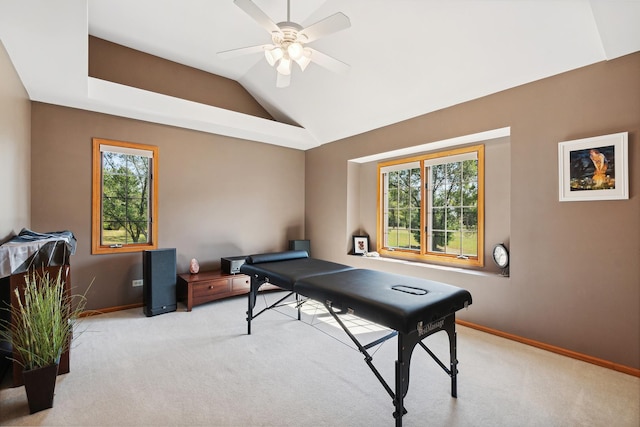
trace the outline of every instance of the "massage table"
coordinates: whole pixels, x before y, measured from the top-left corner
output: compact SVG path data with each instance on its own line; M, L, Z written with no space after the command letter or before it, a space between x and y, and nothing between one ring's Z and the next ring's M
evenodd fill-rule
M283 252L249 255L239 271L251 277L247 314L248 334L251 334L251 321L265 311L279 306L290 296L295 295L299 321L300 317L301 296L322 303L364 356L367 364L393 400L395 410L393 414L397 426L402 426L402 417L406 412L403 402L408 390L410 359L416 345L420 345L451 378L451 396L457 398L457 368L455 320L455 312L472 304L471 294L464 289L429 280L354 267L308 257L307 251L288 251ZM397 335L397 359L395 363L395 382L393 390L374 366L369 349ZM390 334L363 345L340 318L339 313L349 313L390 329ZM448 368L422 341L427 337L439 331L445 331L449 339L450 362ZM254 315L254 310L259 287L266 283L275 285L289 292L283 297Z

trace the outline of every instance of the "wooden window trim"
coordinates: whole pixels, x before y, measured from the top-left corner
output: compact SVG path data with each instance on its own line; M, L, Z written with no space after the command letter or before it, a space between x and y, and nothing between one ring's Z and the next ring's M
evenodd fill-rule
M451 265L465 267L484 267L484 148L484 144L469 146L443 151L382 162L378 163L377 186L378 191L377 198L377 251L381 256L412 261ZM426 224L427 208L427 202L426 191L423 184L421 198L422 198L421 215L422 227L420 252L400 249L389 250L384 247L384 230L382 200L382 176L381 169L386 167L419 161L420 165L422 184L424 180L424 160L445 157L477 151L478 164L478 239L477 256L466 259L461 259L452 254L432 254L426 252L426 233L424 233L424 224Z
M92 175L92 254L106 254L139 252L146 250L157 249L158 241L158 166L159 162L158 155L159 150L157 146L95 138L93 138ZM102 165L100 149L101 144L135 149L151 151L153 154L152 160L151 211L151 219L150 223L151 235L150 243L140 244L128 244L121 247L113 247L102 245L100 240L102 226L101 221L102 175Z

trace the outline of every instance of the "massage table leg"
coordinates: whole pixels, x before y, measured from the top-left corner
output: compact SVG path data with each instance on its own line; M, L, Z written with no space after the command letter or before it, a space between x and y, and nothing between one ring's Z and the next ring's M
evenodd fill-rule
M410 357L413 347L409 349L409 355L407 356L404 351L406 348L405 343L404 334L399 334L398 339L398 358L395 363L395 394L393 399L394 409L393 416L396 421L395 423L396 427L402 427L402 416L407 412L403 403L404 397L408 388L408 377Z
M247 319L247 334L250 335L251 333L251 321L253 318L253 309L255 305L256 301L256 294L254 291L254 287L256 287L254 283L255 279L251 277L250 285L250 289L248 295L248 302Z
M265 311L279 306L285 300L291 296L294 292L289 292L283 297L274 303L258 312L254 316L253 311L256 303L259 287L268 282L262 282L254 278L251 278L250 289L248 295L248 309L246 313L247 315L247 334L250 335L251 333L251 323L252 319L256 318ZM298 305L298 320L300 320L300 309ZM296 293L296 300L298 300L298 296Z
M421 341L417 342L451 378L451 394L453 398L457 397L457 363L458 365L457 356L457 334L455 330L455 316L451 315L444 319L444 322L441 327L434 331L445 330L449 339L450 361L449 369L443 362L441 362L438 357ZM427 336L432 334L434 332L430 332Z
M398 334L397 331L393 331L385 336L363 346L342 321L332 307L330 300L324 303L328 311L365 357L366 363L392 399L396 410L393 415L396 419L396 425L401 425L401 416L396 416L399 408L402 415L407 412L402 403L402 397L398 402L398 390L402 389L402 382L406 378L408 381L408 367L409 363L403 363L401 358L405 357L410 360L412 348L416 345L414 343L407 355L405 351L400 351L400 347L404 347L401 336L404 334ZM373 358L366 350L398 335L399 351L399 359L396 363L396 394L391 388L385 380L372 362ZM402 395L406 394L407 384Z
M457 334L454 328L451 332L448 328L447 332L449 336L450 352L450 370L449 374L451 377L451 393L452 397L457 398L457 366L458 362L457 357Z
M402 427L402 416L407 413L403 401L408 391L410 364L412 354L415 346L419 344L451 378L451 397L457 397L457 384L456 380L457 372L455 318L454 314L429 324L419 330L408 333L399 333L395 331L369 344L362 345L342 321L334 310L330 301L325 301L325 307L365 357L365 361L392 399L395 409L393 416L396 420L396 427ZM366 350L385 341L397 335L397 359L395 363L395 392L391 388L373 364L372 357ZM450 363L450 370L439 359L421 340L439 331L446 331L449 339Z

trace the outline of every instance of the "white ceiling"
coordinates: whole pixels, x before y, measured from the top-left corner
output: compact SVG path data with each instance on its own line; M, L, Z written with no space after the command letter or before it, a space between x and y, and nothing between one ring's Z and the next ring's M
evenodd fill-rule
M0 38L32 100L84 109L269 143L304 150L526 83L601 61L608 60L640 50L640 0L291 0L291 20L306 26L339 11L350 17L351 28L312 42L311 47L351 65L348 75L334 74L312 63L304 73L294 68L290 88L275 88L276 73L259 54L224 60L218 58L216 52L270 42L270 35L230 0L0 0ZM276 122L111 83L88 77L88 34L238 81L276 118ZM286 0L253 0L275 22L286 21Z

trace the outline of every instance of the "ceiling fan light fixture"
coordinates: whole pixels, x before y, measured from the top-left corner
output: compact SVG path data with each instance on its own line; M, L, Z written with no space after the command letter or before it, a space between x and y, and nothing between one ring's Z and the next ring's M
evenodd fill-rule
M282 74L283 75L290 75L291 73L291 60L288 56L284 56L280 61L280 62L277 68L278 73Z
M298 42L296 42L289 44L287 48L287 52L288 52L290 58L296 61L303 57L304 49L302 45L302 44Z
M298 64L302 71L304 71L311 61L311 50L308 48L304 48L301 56L297 59L294 61Z
M265 57L270 66L274 66L284 55L283 51L281 47L275 46L277 47L275 47L271 49L265 49Z
M233 0L234 3L269 33L271 37L272 44L253 46L225 51L217 53L222 57L230 58L242 54L257 53L262 51L268 64L277 69L277 87L285 87L289 86L294 61L303 72L312 61L331 71L343 73L350 68L347 64L313 49L306 47L307 43L313 42L324 36L343 30L351 26L349 18L340 11L306 27L290 20L290 0L287 0L287 16L285 21L276 24L261 8L256 5L255 0Z

